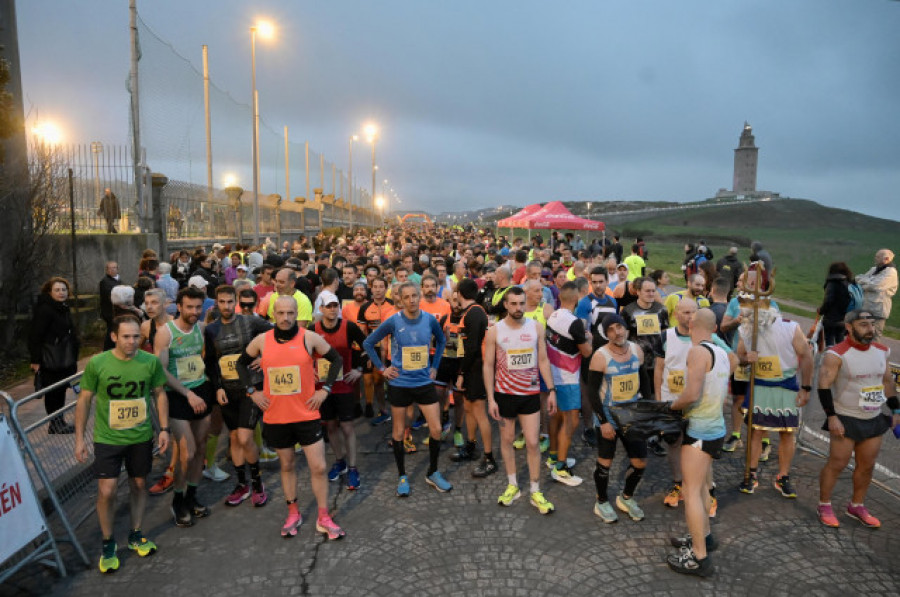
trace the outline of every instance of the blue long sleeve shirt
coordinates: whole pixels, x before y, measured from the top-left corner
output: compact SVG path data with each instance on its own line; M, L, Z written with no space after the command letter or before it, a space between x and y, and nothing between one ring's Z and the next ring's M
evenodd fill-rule
M391 336L391 365L400 371L399 377L388 382L391 386L402 387L419 387L432 383L430 369L437 369L447 341L439 324L434 316L421 310L417 319L408 319L402 311L391 316L366 338L363 345L375 368L380 370L384 365L376 349L376 344L387 336ZM433 356L429 355L432 337L435 341L435 351Z

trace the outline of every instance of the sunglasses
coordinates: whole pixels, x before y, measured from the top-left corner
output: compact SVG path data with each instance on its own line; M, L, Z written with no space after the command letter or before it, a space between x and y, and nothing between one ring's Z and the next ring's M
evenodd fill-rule
M241 302L239 306L243 309L252 309L255 307L255 303L249 302L251 303L247 303Z

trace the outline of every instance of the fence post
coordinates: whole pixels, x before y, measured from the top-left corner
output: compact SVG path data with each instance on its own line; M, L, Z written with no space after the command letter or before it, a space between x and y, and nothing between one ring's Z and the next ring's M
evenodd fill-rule
M165 175L158 173L151 174L152 194L152 202L157 230L159 246L159 255L168 258L167 235L167 216L168 212L162 194L163 189L168 182L168 178Z

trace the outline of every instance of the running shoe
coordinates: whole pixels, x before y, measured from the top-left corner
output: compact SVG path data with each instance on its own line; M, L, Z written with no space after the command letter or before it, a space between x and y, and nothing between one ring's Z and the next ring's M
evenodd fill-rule
M753 494L755 490L759 484L758 477L754 474L751 473L750 479L742 481L739 487L739 491L746 494Z
M290 511L290 510L281 530L281 536L285 538L290 538L296 536L302 523L302 517L298 511Z
M360 480L360 476L358 470L355 468L349 468L346 479L346 485L347 489L352 491L359 489L361 481Z
M449 492L453 487L442 475L439 471L436 471L426 477L426 482L440 492Z
M762 444L762 450L760 454L759 461L761 462L765 462L769 459L772 447L770 441L763 439Z
M101 573L111 573L117 571L120 563L117 554L117 544L113 541L103 543L101 555L98 566Z
M334 463L328 473L328 480L332 482L337 481L342 475L346 474L347 470L346 460L341 459L334 462Z
M709 555L702 560L698 560L691 548L684 547L676 554L669 555L667 559L667 563L672 570L681 574L694 575L702 577L709 577L714 571Z
M540 514L544 515L551 514L555 509L554 505L545 498L542 492L531 492L530 503L537 508Z
M258 489L254 486L252 490L251 502L254 507L262 507L266 505L268 501L268 495L265 488L264 484L260 481Z
M244 501L251 497L251 491L248 485L238 483L232 493L226 498L226 505L234 507L234 506L238 506Z
M525 441L524 434L520 433L516 438L513 443L513 447L517 450L525 448Z
M326 536L328 540L338 540L345 536L345 532L333 521L330 515L326 514L319 516L316 523L316 530Z
M192 516L196 518L203 518L209 516L211 513L211 509L198 501L195 495L188 497L186 494L185 499L185 504L189 509Z
M406 475L402 475L399 479L397 490L398 497L407 497L411 494L411 489Z
M667 449L660 440L659 436L653 436L647 440L648 447L654 455L659 457L663 457L667 455Z
M836 528L840 527L840 523L836 516L830 503L826 504L820 504L817 508L817 513L819 521L824 525L829 527Z
M549 436L541 436L539 442L539 449L541 453L545 453L549 450L550 444Z
M678 506L679 502L683 501L683 498L680 484L674 484L667 494L664 499L664 505L668 507L674 508Z
M427 423L425 417L420 414L417 419L412 422L411 427L413 429L419 429L423 427L427 427Z
M582 439L584 443L591 447L597 447L597 437L596 432L593 428L589 428L584 429L582 435Z
M717 498L710 496L709 515L708 513L709 518L715 518L717 514L717 509L718 505Z
M784 476L778 477L774 480L774 485L784 498L796 498L797 496L796 492L793 487L788 475L782 475Z
M365 417L371 420L374 416L374 411L373 406L370 402L369 404L366 404L365 411Z
M723 451L729 453L733 452L737 449L743 447L743 442L740 435L732 433L726 440L723 445Z
M140 529L130 531L128 539L128 548L133 551L134 551L141 557L149 556L155 553L158 549L156 544L143 536Z
M848 503L847 512L848 515L858 520L867 527L872 528L878 528L881 526L881 522L875 517L870 514L864 505L853 505L852 503Z
M509 484L504 492L498 499L498 504L502 506L510 506L513 502L521 497L521 492L516 485Z
M417 452L417 448L411 435L407 435L403 441L403 445L406 453L408 454Z
M148 493L152 496L159 496L172 490L174 486L174 476L166 473L155 484L148 489Z
M371 419L371 425L376 426L380 425L391 420L391 414L381 411L379 415Z
M264 463L270 463L278 461L279 458L276 452L267 446L263 445L260 450L259 462Z
M673 547L680 548L687 548L692 549L692 537L689 533L682 537L671 537L670 542ZM718 542L711 534L706 536L705 540L707 553L712 552L718 548Z
M475 478L484 478L497 472L499 467L493 459L489 460L486 458L482 458L480 464L474 468L471 475Z
M545 463L547 467L551 471L555 469L558 462L558 460L551 456L546 459Z
M633 498L626 498L620 493L616 498L616 506L630 517L634 521L639 521L643 519L645 515L642 509L641 509Z
M453 443L455 447L459 448L464 445L464 439L463 435L461 431L455 431L453 435Z
M215 482L223 482L230 478L230 474L223 470L215 464L211 466L205 467L202 473L204 477Z
M584 480L580 477L572 474L572 472L566 467L560 468L556 467L551 470L551 477L555 480L565 485L572 487L580 485Z
M476 455L476 451L472 449L472 445L467 443L462 446L454 453L450 455L450 460L454 462L471 461L475 459Z
M593 510L594 514L606 523L614 523L618 521L618 516L609 502L595 502Z

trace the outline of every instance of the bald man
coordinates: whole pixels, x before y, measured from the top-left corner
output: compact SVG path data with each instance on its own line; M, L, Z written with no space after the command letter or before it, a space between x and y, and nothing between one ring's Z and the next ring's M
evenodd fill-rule
M667 558L668 565L676 572L706 577L714 572L708 552L714 550L717 545L711 534L709 522L709 483L712 461L721 456L726 431L723 404L728 392L729 376L737 365L737 358L712 342L716 327L715 313L704 307L696 312L690 322L691 347L687 355L687 368L684 388L680 395L671 405L672 410L683 410L687 423L681 450L684 477L683 492L686 518L689 535L672 539L673 546L685 548Z

